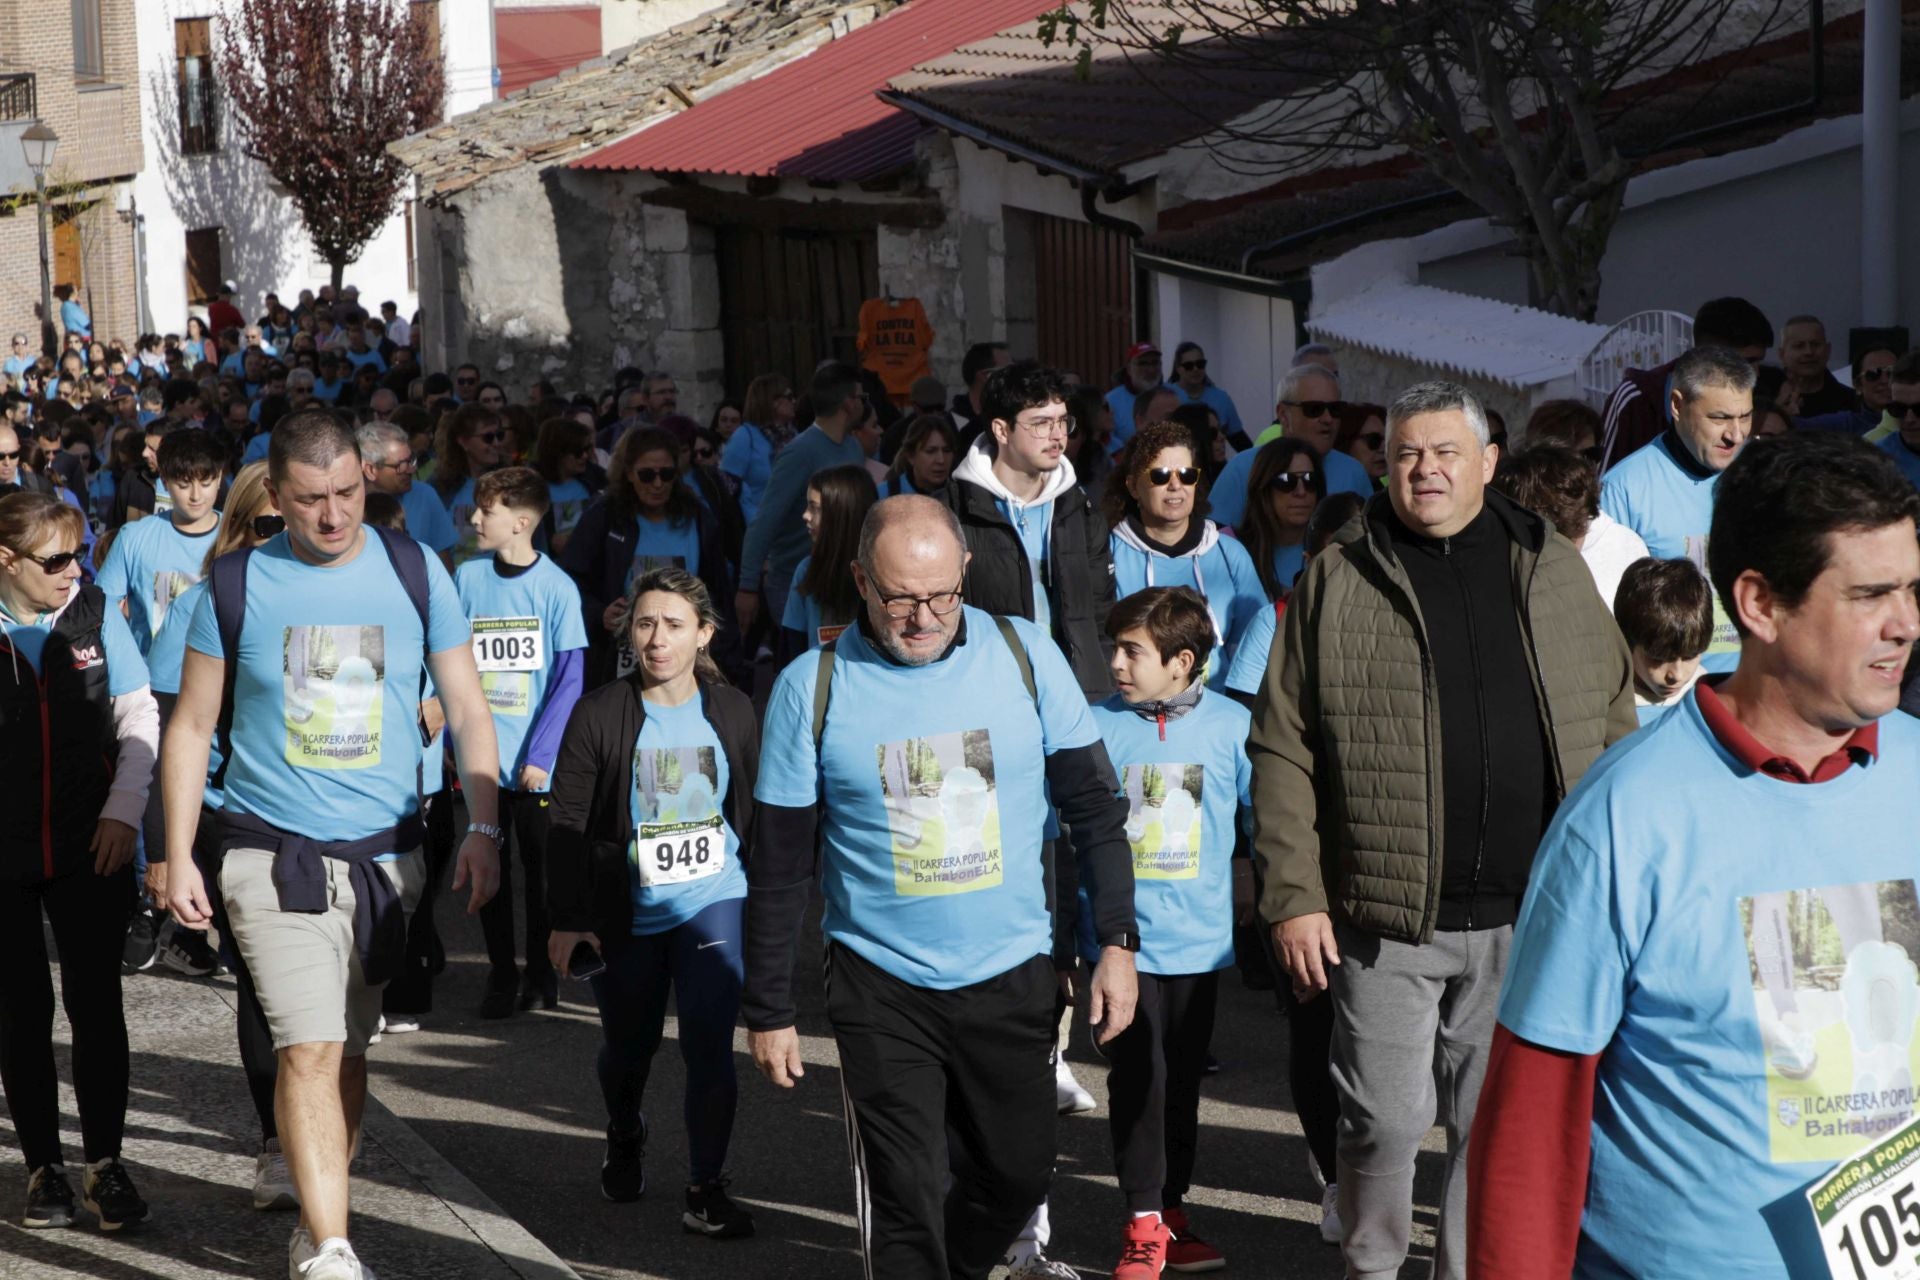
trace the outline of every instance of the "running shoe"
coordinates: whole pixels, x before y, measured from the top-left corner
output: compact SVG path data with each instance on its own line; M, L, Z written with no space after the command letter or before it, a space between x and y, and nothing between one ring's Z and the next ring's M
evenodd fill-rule
M1319 1228L1322 1240L1327 1243L1337 1245L1342 1243L1344 1231L1338 1212L1338 1200L1337 1183L1328 1183L1324 1188L1321 1205L1322 1216Z
M253 1184L252 1198L254 1209L263 1211L293 1209L299 1208L299 1198L278 1138L273 1138L265 1143L256 1158L256 1172Z
M1148 1216L1130 1218L1123 1229L1123 1243L1121 1255L1112 1272L1113 1280L1160 1280L1172 1237L1162 1217Z
M72 1225L75 1213L75 1197L64 1167L54 1163L34 1170L30 1175L23 1226L34 1229L65 1227Z
M412 1014L396 1014L394 1015L383 1015L382 1031L386 1034L405 1034L419 1031L421 1027L419 1016Z
M96 1215L100 1229L107 1232L116 1231L125 1226L145 1221L149 1215L148 1206L140 1196L125 1168L117 1158L110 1157L87 1165L84 1179L83 1204Z
M167 967L189 977L207 977L219 972L221 967L204 934L198 931L175 927L168 942L158 952L159 961Z
M1008 1269L1006 1280L1080 1280L1079 1272L1067 1262L1047 1259L1041 1250L1034 1246L1031 1251L1018 1256L1010 1255L1003 1260Z
M727 1179L722 1177L702 1185L689 1187L685 1193L686 1208L682 1220L685 1231L716 1239L746 1238L755 1234L752 1214L734 1203L726 1193Z
M635 1133L623 1134L610 1125L607 1132L607 1150L601 1173L602 1194L607 1200L617 1203L637 1201L644 1193L646 1184L642 1163L648 1129L643 1116Z
M1081 1114L1095 1110L1098 1104L1094 1096L1078 1082L1063 1054L1056 1053L1056 1101L1058 1114Z
M1193 1232L1184 1208L1173 1207L1163 1210L1162 1219L1172 1238L1166 1250L1166 1269L1180 1273L1195 1273L1217 1270L1225 1267L1227 1261L1219 1250Z
M289 1280L375 1280L372 1270L360 1263L351 1246L344 1238L332 1238L315 1245L306 1229L301 1227L295 1230L289 1247Z
M143 906L136 909L130 922L123 946L122 967L129 973L146 971L154 964L158 951L159 920L157 913Z

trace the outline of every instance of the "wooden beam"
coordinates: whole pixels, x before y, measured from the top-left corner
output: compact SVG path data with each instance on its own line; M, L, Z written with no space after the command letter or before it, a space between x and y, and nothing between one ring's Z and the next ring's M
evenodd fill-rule
M900 229L929 229L942 225L945 215L938 199L915 199L862 203L837 200L805 201L720 191L697 184L652 190L644 194L643 200L658 207L680 209L691 217L704 222L772 230L787 228L833 231L863 230L883 226Z

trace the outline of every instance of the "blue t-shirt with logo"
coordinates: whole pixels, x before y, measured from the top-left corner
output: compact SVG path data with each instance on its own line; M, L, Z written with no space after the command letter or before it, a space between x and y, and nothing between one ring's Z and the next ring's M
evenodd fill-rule
M723 811L730 783L729 763L720 740L697 697L676 707L645 702L645 718L635 745L631 767L630 812L635 834L628 851L633 895L633 932L637 935L657 934L682 924L713 903L746 897L747 881L738 856L739 839Z
M768 703L756 797L762 803L798 808L822 804L824 934L905 983L932 989L951 989L986 980L1052 949L1040 845L1048 814L1044 768L1047 754L1097 743L1098 732L1077 681L1054 643L1023 618L1010 623L1030 657L1039 703L1028 696L1016 662L991 615L966 606L964 639L941 660L921 666L903 666L877 653L857 626L840 634L822 748L816 753L812 725L818 659L803 655L780 673Z
M668 566L681 568L692 574L698 574L700 565L700 540L698 523L692 520L677 521L637 517L635 521L634 555L625 583L629 595L634 580L647 570Z
M1128 804L1126 832L1133 859L1135 910L1142 939L1136 963L1142 972L1170 976L1212 972L1233 962L1232 857L1238 806L1250 805L1251 768L1245 747L1252 715L1229 697L1203 693L1194 709L1163 724L1134 712L1118 694L1093 708L1093 717Z
M457 489L446 503L446 512L456 537L449 556L455 568L481 555L478 545L478 534L472 525L471 519L476 509L474 494L474 480L470 477Z
M406 521L406 533L436 553L450 552L460 538L447 509L431 486L415 482L399 498Z
M1920 1060L1920 915L1912 834L1920 825L1920 723L1895 713L1879 721L1879 758L1822 783L1788 783L1747 768L1718 741L1701 713L1696 691L1604 755L1560 809L1539 848L1504 979L1498 1018L1514 1035L1554 1051L1601 1056L1591 1129L1591 1166L1576 1277L1825 1276L1805 1187L1861 1147L1913 1117Z
M149 650L173 603L201 578L204 560L219 522L200 534L183 534L169 517L157 515L123 525L109 552L96 580L114 607L126 601L128 625L143 654Z
M109 604L105 609L101 631L103 655L108 666L109 697L119 697L133 692L150 684L148 668L125 620L115 606ZM41 662L46 642L50 635L54 617L45 615L22 621L13 618L0 607L0 624L16 655L31 666L37 676L42 671ZM77 652L75 657L87 666L95 665Z
M284 531L257 548L248 562L247 599L235 669L232 757L226 776L228 804L279 828L329 840L355 840L395 826L415 813L421 745L418 724L426 655L468 644L470 631L453 583L434 556L425 556L429 588L429 626L424 645L419 614L374 531L366 530L360 551L346 563L322 568L295 559ZM226 660L211 595L198 601L187 640L189 649Z
M473 632L473 644L482 690L492 713L498 747L501 786L516 789L529 735L543 708L558 654L588 647L579 592L571 578L544 555L524 571L507 577L492 557L468 561L455 574L455 587Z
M570 534L593 497L585 485L578 478L557 483L549 483L549 495L554 532L558 534Z
M1601 512L1642 536L1653 556L1664 559L1683 558L1692 561L1704 576L1708 571L1708 546L1714 501L1721 473L1699 477L1674 454L1670 434L1664 433L1608 470L1602 482ZM1704 670L1715 673L1732 671L1738 664L1739 638L1716 591L1713 595L1714 637L1701 662Z

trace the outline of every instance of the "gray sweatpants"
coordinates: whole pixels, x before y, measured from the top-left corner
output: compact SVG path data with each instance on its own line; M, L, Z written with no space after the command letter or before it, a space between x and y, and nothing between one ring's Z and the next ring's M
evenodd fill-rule
M1410 1247L1415 1159L1442 1099L1448 1146L1433 1276L1464 1280L1466 1273L1467 1144L1496 1021L1498 996L1512 934L1511 927L1471 932L1439 932L1429 946L1410 945L1339 926L1336 934L1342 960L1330 977L1335 1016L1330 1071L1341 1109L1337 1135L1338 1198L1347 1275L1361 1280L1397 1276Z

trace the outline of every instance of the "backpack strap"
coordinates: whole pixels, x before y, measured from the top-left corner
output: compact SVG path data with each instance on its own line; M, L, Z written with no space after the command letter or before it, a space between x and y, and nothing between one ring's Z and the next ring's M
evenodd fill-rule
M409 536L383 526L364 526L378 536L392 565L417 613L422 627L423 653L431 652L428 636L430 628L430 582L422 545Z
M225 772L231 757L231 733L234 710L234 693L238 670L238 652L247 599L247 574L253 548L246 546L215 559L209 576L208 589L212 599L224 659L222 695L216 730L222 760L208 781L215 789L223 789Z
M822 744L825 729L835 662L836 639L820 646L816 682L814 693L812 725L814 746L817 756Z
M1038 705L1037 688L1029 655L1010 620L1003 615L992 615L1004 641L1011 652L1021 675L1023 684L1030 698Z

